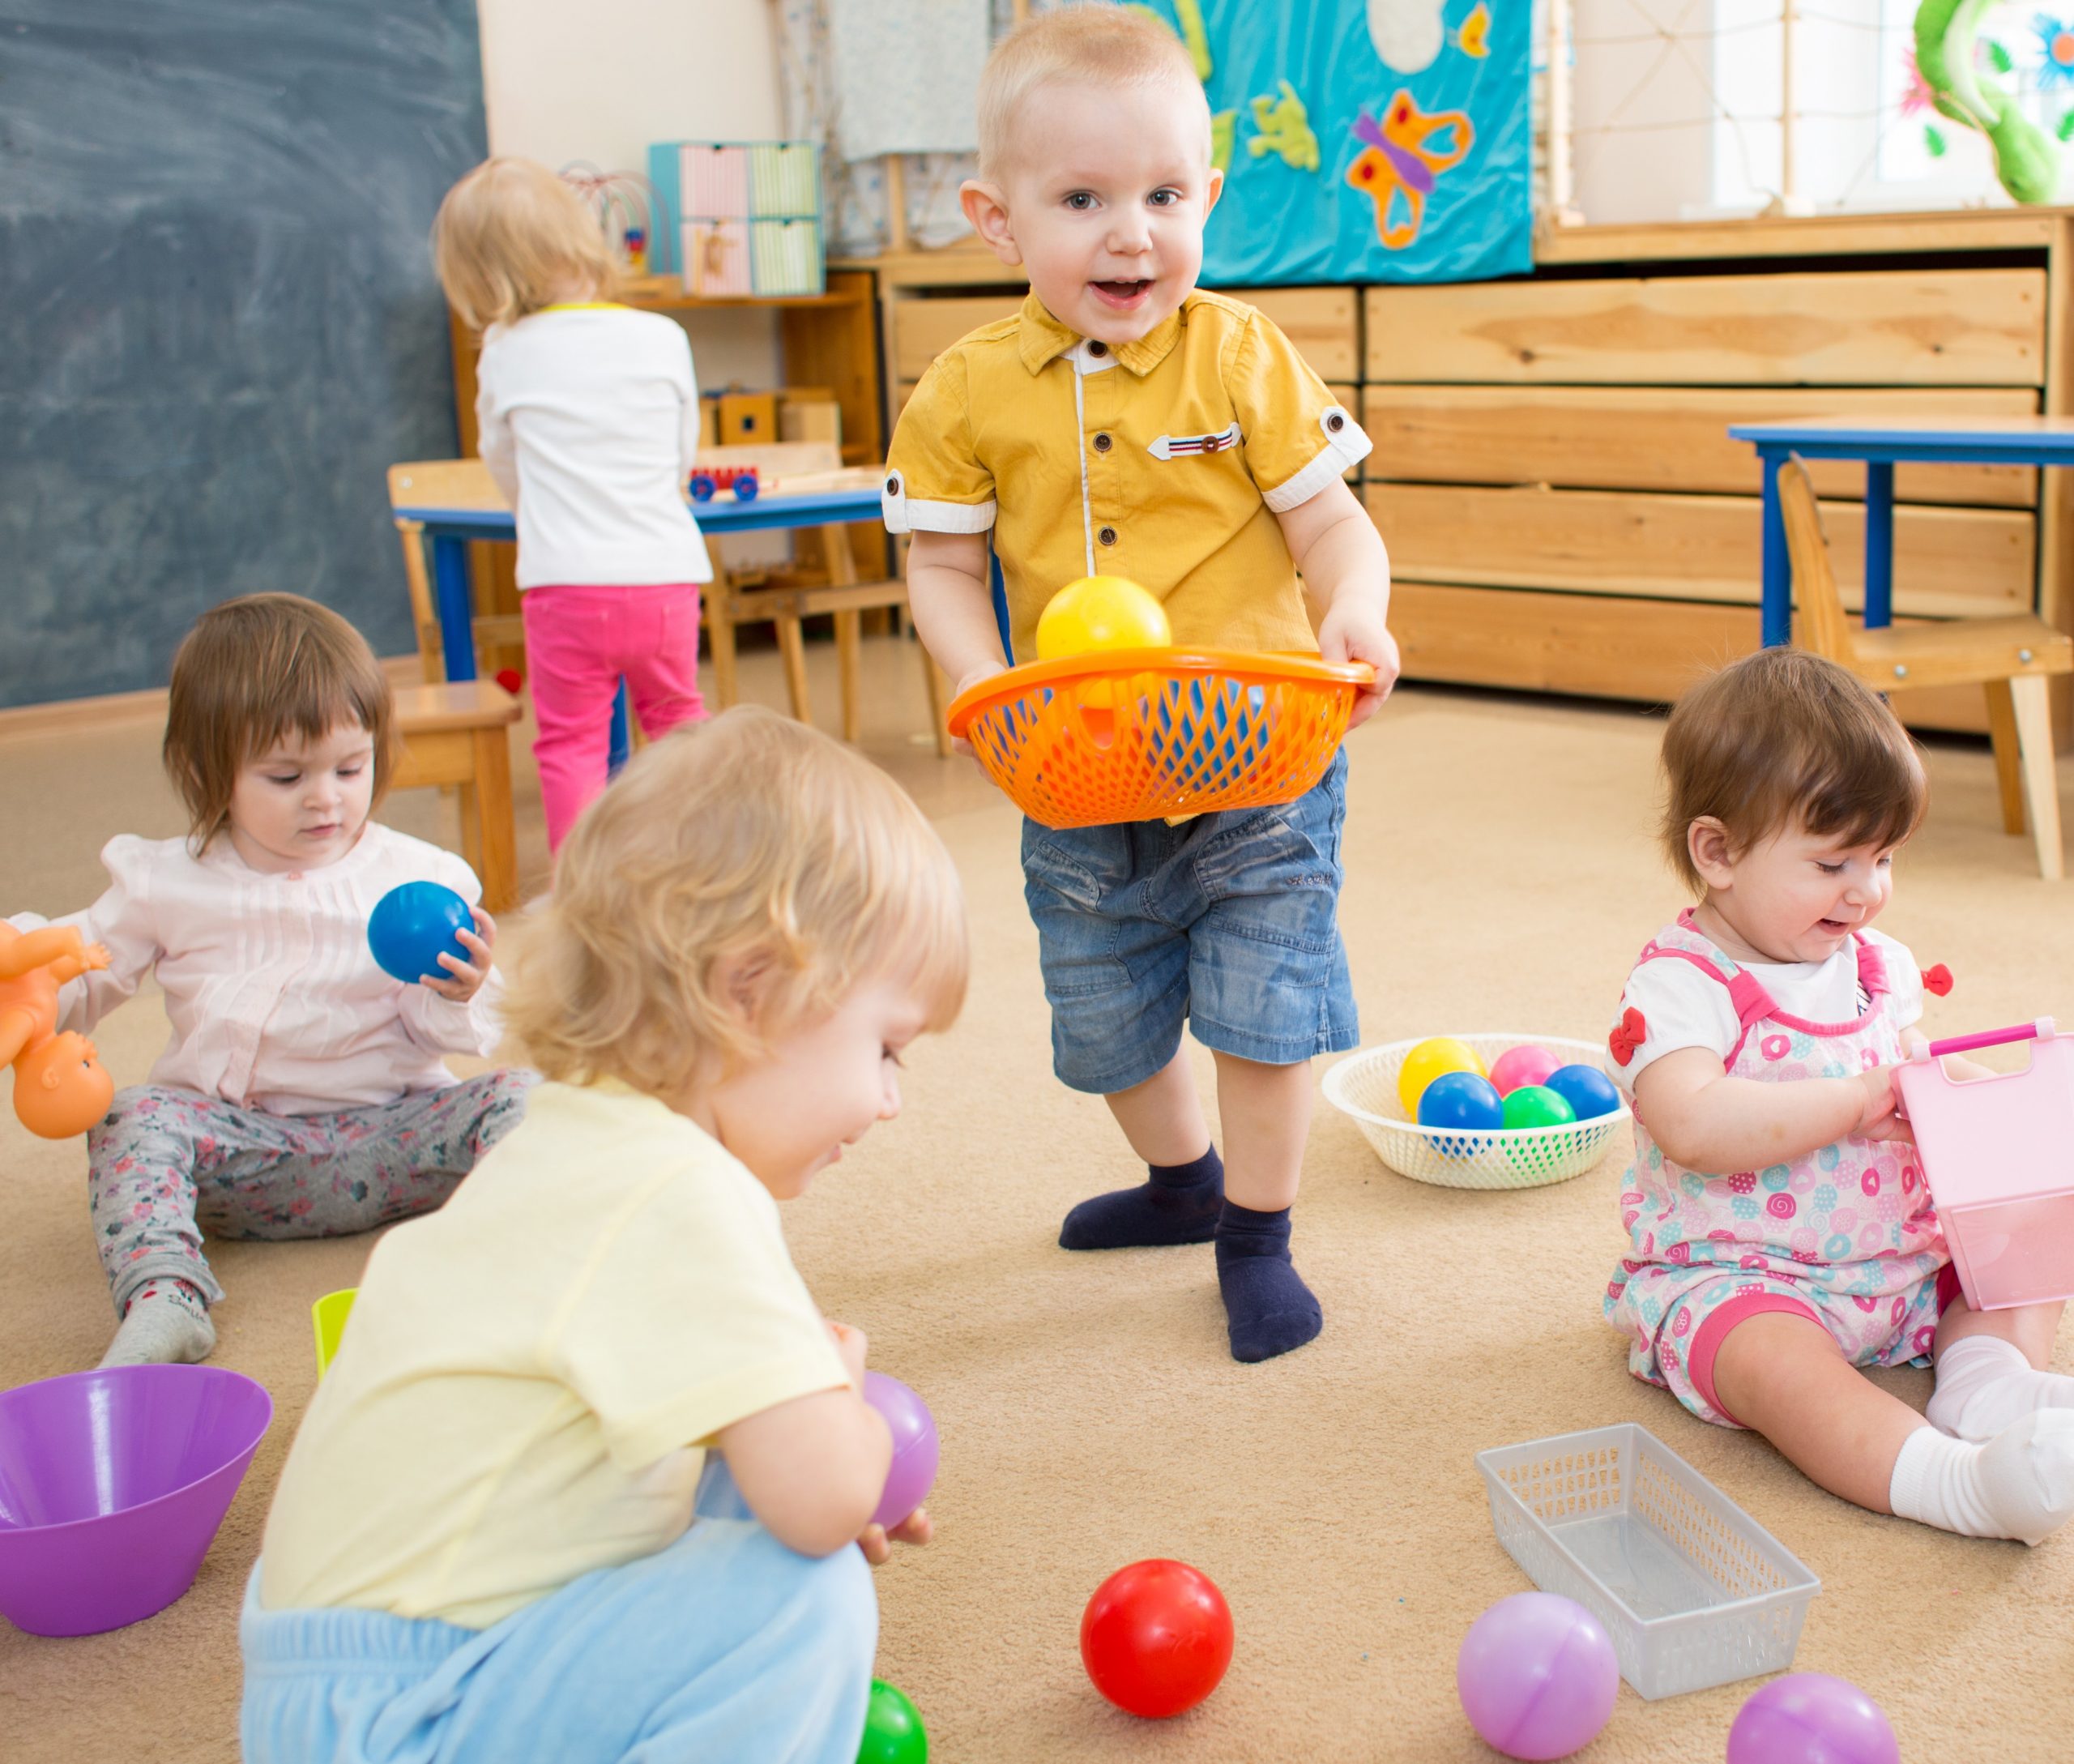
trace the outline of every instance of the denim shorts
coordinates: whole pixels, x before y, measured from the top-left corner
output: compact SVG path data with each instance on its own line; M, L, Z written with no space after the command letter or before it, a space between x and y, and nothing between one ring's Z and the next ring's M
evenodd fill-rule
M1039 933L1041 968L1052 1011L1055 1071L1070 1088L1102 1095L1129 1088L1159 1072L1177 1052L1184 1019L1206 1047L1263 1064L1288 1065L1358 1044L1357 1012L1337 916L1346 761L1342 750L1316 787L1292 804L1207 814L1171 827L1161 820L1056 831L1026 820L1022 852L1028 905Z

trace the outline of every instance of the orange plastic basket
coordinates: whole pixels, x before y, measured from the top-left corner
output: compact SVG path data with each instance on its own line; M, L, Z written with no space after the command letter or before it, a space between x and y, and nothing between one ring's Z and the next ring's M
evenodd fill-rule
M1024 664L983 681L958 697L947 715L951 733L968 740L988 774L1031 818L1055 829L1291 802L1316 784L1342 741L1359 689L1373 677L1366 664L1328 664L1312 656L1148 647Z

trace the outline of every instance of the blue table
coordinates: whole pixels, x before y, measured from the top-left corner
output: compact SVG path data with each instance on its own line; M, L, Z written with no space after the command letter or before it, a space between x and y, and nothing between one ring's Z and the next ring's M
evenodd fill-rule
M473 631L474 612L467 549L470 541L515 541L515 516L503 506L442 506L397 505L392 511L396 520L417 522L432 542L434 601L441 626L446 677L455 681L476 678ZM879 519L882 504L876 483L861 488L762 496L744 502L729 496L691 505L702 532L712 535ZM615 771L625 761L629 745L628 698L623 681L615 705L610 763Z
M1896 463L1927 462L2074 468L2074 419L2048 416L1961 418L1880 419L1844 417L1734 425L1729 436L1755 445L1764 469L1761 640L1768 647L1790 640L1791 576L1777 486L1778 469L1790 454L1807 459L1862 459L1867 465L1864 623L1868 630L1888 625L1892 617L1893 470Z

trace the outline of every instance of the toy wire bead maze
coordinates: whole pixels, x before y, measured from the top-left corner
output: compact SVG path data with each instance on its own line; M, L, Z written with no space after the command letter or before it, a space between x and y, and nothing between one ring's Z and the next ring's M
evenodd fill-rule
M578 191L597 217L604 236L633 275L647 274L651 250L660 233L664 209L655 187L647 177L629 171L605 172L584 161L565 165L558 175Z

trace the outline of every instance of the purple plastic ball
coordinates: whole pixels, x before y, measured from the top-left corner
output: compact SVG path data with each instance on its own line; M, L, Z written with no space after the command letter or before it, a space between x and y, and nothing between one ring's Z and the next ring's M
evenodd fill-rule
M890 1528L906 1519L926 1498L937 1471L939 1450L937 1429L928 1407L915 1391L901 1381L875 1371L865 1373L863 1398L886 1420L893 1437L893 1458L873 1522Z
M1611 1642L1599 1621L1581 1606L1559 1595L1533 1591L1509 1596L1488 1608L1470 1628L1457 1656L1457 1694L1473 1728L1489 1745L1509 1758L1541 1762L1567 1758L1593 1741L1610 1719L1619 1692L1620 1669Z
M1727 1745L1727 1764L1899 1764L1900 1752L1896 1735L1879 1706L1858 1686L1841 1678L1820 1673L1794 1673L1777 1679L1760 1688L1745 1702L1733 1725Z

